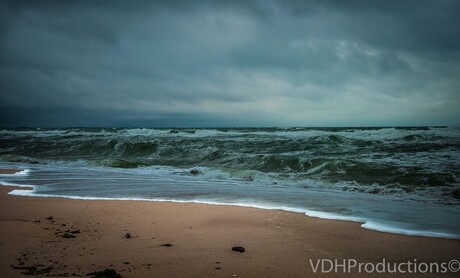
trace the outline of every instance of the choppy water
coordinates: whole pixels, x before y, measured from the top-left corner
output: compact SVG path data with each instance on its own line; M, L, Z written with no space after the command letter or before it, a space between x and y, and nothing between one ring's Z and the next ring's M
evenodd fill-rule
M426 127L422 128L313 128L203 129L0 129L0 168L18 167L31 170L17 175L0 175L0 182L35 185L33 193L15 190L15 194L53 195L82 198L112 198L186 201L230 204L292 210L327 218L347 219L365 222L365 227L395 232L460 238L460 129L449 127Z

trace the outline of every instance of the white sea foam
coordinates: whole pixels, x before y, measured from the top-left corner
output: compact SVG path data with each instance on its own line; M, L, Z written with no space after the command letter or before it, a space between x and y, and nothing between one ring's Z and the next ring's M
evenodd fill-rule
M418 230L404 229L393 226L387 225L382 224L371 220L368 220L360 226L364 228L371 230L389 233L400 234L412 236L416 236L431 237L441 238L460 239L460 235L447 233L438 232L423 230Z
M6 186L17 187L34 188L35 188L35 185L21 184L14 183L3 181L0 180L0 185Z
M460 239L460 235L447 233L438 232L423 230L415 230L400 228L391 225L387 225L371 220L358 217L350 216L346 216L333 213L322 212L314 211L307 211L305 214L308 216L317 218L333 220L349 221L354 222L362 223L361 227L366 229L383 232L396 234L400 234L414 236L432 237L441 238Z
M338 220L356 222L364 223L366 221L365 220L359 217L343 215L338 214L334 213L326 212L315 211L307 210L305 213L306 216L324 219L334 220Z
M406 229L386 224L384 224L371 220L358 217L341 215L333 213L314 211L309 211L305 213L307 216L319 218L323 219L338 220L356 222L362 223L360 227L370 230L388 233L395 234L399 234L413 236L433 237L442 238L460 239L460 235L455 234L438 232Z
M19 176L26 176L30 173L30 169L23 169L25 170L21 170L17 172L10 174L4 173L0 174L0 177L4 177Z

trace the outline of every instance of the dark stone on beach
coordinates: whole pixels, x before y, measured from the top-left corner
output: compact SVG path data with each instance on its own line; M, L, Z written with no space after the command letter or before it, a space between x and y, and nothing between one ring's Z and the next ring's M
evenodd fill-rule
M21 274L28 275L39 275L46 274L50 273L53 269L53 267L48 267L41 269L40 269L36 266L42 266L44 265L40 265L34 266L36 265L31 266L27 266L21 267L11 265L12 269L25 270L27 271L21 272Z
M65 232L63 236L61 237L66 238L76 238L76 236L70 233L66 232Z
M46 218L48 220L53 220L53 217L51 216Z
M167 244L161 244L161 246L166 247L172 247L173 245L169 243L165 243Z
M107 268L106 270L89 273L88 272L87 276L91 276L93 278L121 278L121 275L117 273L114 269L111 269Z
M232 247L232 251L238 252L242 253L245 252L245 248L240 246L235 246L237 247Z
M131 238L131 237L130 233L126 233L125 236L125 238Z

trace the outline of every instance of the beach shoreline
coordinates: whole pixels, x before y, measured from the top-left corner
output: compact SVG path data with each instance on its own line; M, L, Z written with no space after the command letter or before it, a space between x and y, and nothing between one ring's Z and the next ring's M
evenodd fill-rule
M350 274L339 267L338 271L314 272L314 265L322 260L336 261L353 260L358 262L374 264L384 261L393 263L418 262L441 264L459 259L460 244L458 240L400 235L379 232L360 228L360 223L312 218L298 213L231 206L221 206L202 204L132 201L71 200L67 199L13 196L6 194L15 188L0 185L1 260L0 271L3 277L22 277L24 273L33 269L40 275L85 276L89 273L106 269L114 269L124 277L175 277L179 276L198 277L208 276L229 277L296 277L310 275L351 277L358 274L365 275L364 269L352 268ZM374 273L380 277L407 276L407 273ZM244 253L231 251L236 245L246 248ZM438 273L444 277L454 277L457 272ZM431 277L437 273L419 273L413 277L426 275Z

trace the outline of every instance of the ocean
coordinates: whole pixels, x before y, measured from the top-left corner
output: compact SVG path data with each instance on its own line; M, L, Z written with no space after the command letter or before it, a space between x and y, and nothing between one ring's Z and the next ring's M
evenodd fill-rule
M34 190L13 190L11 195L89 199L147 200L220 204L292 211L315 217L361 222L364 228L394 233L460 239L460 127L376 127L372 128L218 128L158 129L112 128L0 129L0 168L15 168L23 170L15 174L0 174L0 183L6 185L31 186Z

